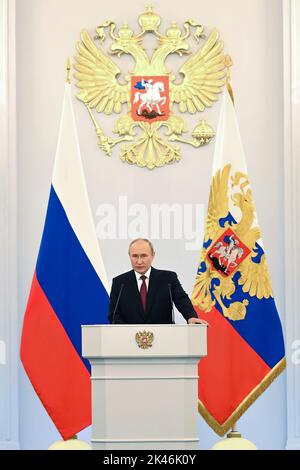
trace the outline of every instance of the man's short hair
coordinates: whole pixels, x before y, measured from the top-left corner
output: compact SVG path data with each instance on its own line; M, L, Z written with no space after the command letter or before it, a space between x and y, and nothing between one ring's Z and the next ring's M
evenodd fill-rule
M143 241L147 243L149 245L152 255L156 254L155 253L154 247L152 243L149 239L142 238L138 238L132 241L131 242L128 249L128 254L130 254L130 249L133 244L139 241Z

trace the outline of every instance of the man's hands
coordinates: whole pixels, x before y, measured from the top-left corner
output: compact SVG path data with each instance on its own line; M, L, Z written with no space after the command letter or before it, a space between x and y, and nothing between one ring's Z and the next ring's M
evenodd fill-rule
M199 318L192 317L188 320L188 324L203 324L207 326L209 326L208 322L204 321L206 320L202 320Z

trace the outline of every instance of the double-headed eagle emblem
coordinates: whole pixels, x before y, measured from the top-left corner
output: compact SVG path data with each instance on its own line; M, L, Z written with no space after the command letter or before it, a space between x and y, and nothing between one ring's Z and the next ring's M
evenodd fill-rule
M208 37L204 36L204 27L193 20L188 20L183 24L184 32L173 22L164 35L159 32L161 18L149 6L146 12L139 16L140 33L136 35L132 29L126 24L117 30L116 24L112 21L107 21L96 28L97 35L93 40L86 30L81 33L81 40L77 43L76 70L75 75L79 92L76 97L85 104L94 125L99 141L99 146L107 155L111 155L113 146L122 142L121 161L151 169L181 160L180 148L177 142L190 144L197 147L207 144L215 134L213 130L202 118L192 133L192 139L184 138L183 134L187 131L183 117L175 112L195 114L203 111L217 100L224 84L225 72L225 58L223 52L223 44L216 29L212 30ZM118 137L112 138L105 135L95 116L95 110L106 115L125 113L116 120L114 132ZM125 54L131 55L135 62L134 70L121 78L121 70L111 57L115 55L119 57ZM173 54L190 56L179 70L178 76L169 71L165 63L168 56ZM152 33L158 41L158 45L150 58L142 44L145 33ZM196 52L192 56L188 40L193 29L197 48ZM108 35L112 41L108 55L104 49L104 44Z
M194 305L207 314L212 311L214 306L218 304L224 316L233 321L245 320L250 298L263 299L268 299L273 296L272 288L264 251L262 246L261 235L257 221L254 203L248 175L241 172L233 172L233 164L229 163L217 171L212 181L205 231L205 239L201 253L198 271L192 299ZM235 212L236 216L231 215Z
M143 349L147 349L151 347L154 340L154 334L151 332L143 330L145 331L136 332L135 339L137 344L139 348Z

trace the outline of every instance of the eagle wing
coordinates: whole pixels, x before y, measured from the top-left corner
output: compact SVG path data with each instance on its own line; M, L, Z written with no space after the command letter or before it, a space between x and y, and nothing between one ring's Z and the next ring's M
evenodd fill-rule
M251 297L255 296L259 299L273 297L273 294L270 277L266 261L265 255L264 253L261 257L259 264L253 261L251 255L242 262L238 269L239 269L241 275L238 281L239 285L241 285L244 292L248 292ZM256 251L254 248L254 252Z
M110 115L113 112L120 113L123 103L129 102L130 98L127 84L120 84L116 78L121 72L117 65L96 46L90 37L86 30L80 34L81 40L77 45L78 54L76 57L76 63L75 67L76 71L75 76L78 81L76 86L82 90L77 95L78 98L88 104L90 108L96 108L97 112L103 112Z
M223 42L219 41L219 33L215 28L211 33L203 47L192 57L185 62L178 73L184 74L184 81L180 84L170 84L170 95L171 101L179 104L179 109L182 113L187 111L193 114L197 111L204 111L205 108L212 106L213 102L218 99L217 94L220 93L224 84L225 70L223 48Z
M220 232L224 230L221 226L220 228L219 220L228 216L228 182L231 168L231 164L227 164L223 169L219 169L216 173L212 180L209 199L208 208L205 231L205 243L209 240L214 240Z

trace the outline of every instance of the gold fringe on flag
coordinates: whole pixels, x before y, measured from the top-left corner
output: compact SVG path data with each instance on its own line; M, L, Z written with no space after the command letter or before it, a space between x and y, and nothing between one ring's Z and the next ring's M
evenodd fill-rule
M280 374L284 370L286 366L286 360L284 357L265 377L252 391L241 403L227 420L221 425L218 423L208 411L199 399L198 406L198 410L209 426L220 436L224 436L234 425L244 413L254 402Z

